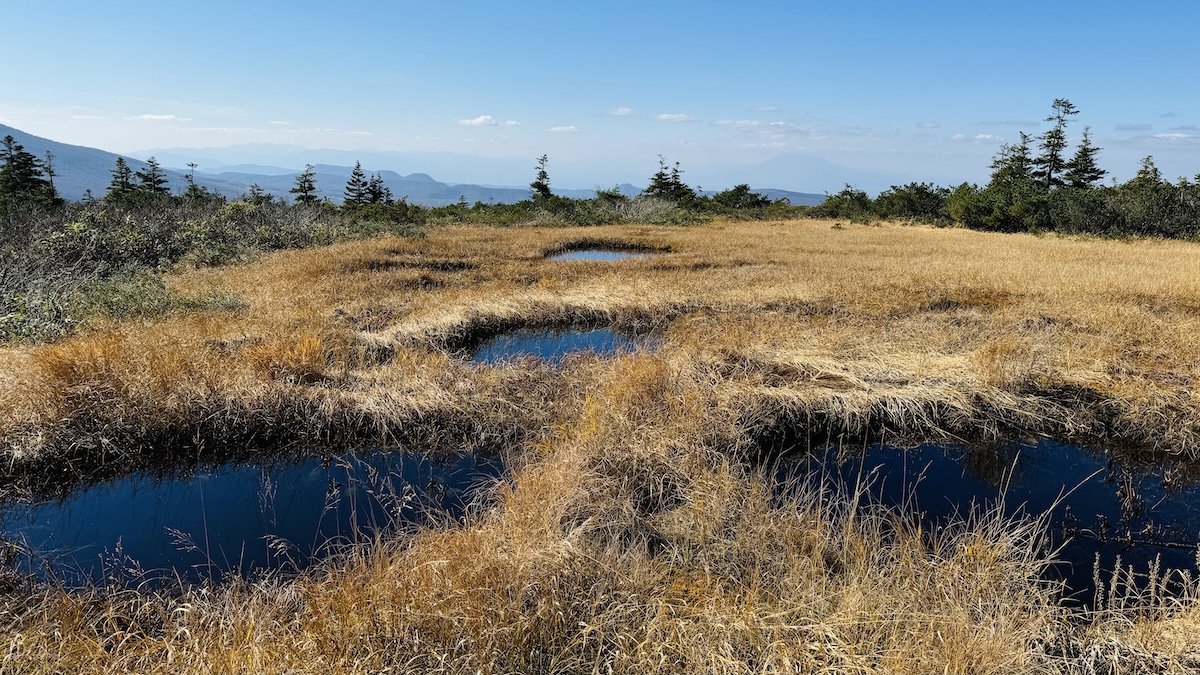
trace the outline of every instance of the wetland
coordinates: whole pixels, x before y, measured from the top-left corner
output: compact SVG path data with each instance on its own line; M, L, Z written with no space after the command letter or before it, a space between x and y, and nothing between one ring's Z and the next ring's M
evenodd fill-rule
M1119 663L1115 672L1188 672L1200 666L1196 461L1200 454L1200 248L1190 242L996 234L893 224L862 226L820 221L717 222L693 226L453 227L273 253L244 264L177 270L165 284L182 297L239 297L232 309L112 320L55 342L0 348L0 433L9 565L0 581L8 660L18 672L48 662L63 670L338 672L396 669L436 672L1094 672L1088 664ZM103 561L119 539L127 565L172 581L147 585L136 573L111 582ZM594 248L655 254L651 257L569 263L547 255ZM135 555L131 531L165 534ZM259 574L236 574L287 556L296 560ZM57 550L87 564L44 563Z

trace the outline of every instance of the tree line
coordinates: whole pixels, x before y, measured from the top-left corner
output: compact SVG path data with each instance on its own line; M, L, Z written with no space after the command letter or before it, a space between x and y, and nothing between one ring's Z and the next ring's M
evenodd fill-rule
M1108 172L1099 166L1100 148L1095 145L1089 128L1085 127L1073 154L1069 154L1067 126L1080 111L1067 99L1057 99L1052 103L1051 127L1037 137L1022 132L1018 143L1003 145L992 160L989 182L982 187L966 182L952 188L917 182L892 187L872 199L863 191L849 185L809 211L811 216L848 219L857 222L892 219L941 224L956 224L975 229L1006 232L1059 232L1121 237L1134 236L1200 239L1200 173L1192 179L1166 180L1150 155L1142 160L1137 173L1126 182L1106 186L1102 182Z

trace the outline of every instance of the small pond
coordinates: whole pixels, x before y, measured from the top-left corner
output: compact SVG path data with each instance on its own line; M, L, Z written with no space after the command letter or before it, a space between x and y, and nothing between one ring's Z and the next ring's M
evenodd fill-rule
M583 249L563 252L547 256L546 261L596 261L609 262L627 259L635 259L653 257L654 253L644 251L603 249Z
M223 466L179 476L160 477L137 475L79 490L60 500L0 505L0 537L27 551L16 563L20 569L46 578L51 574L71 585L86 582L101 583L120 574L136 579L128 570L139 567L150 578L172 579L176 574L193 581L218 577L227 572L247 574L262 570L302 568L332 546L369 539L379 530L427 520L431 515L461 517L479 489L503 472L499 461L465 455L440 463L415 454L397 453L347 454L328 461L309 459L267 466Z
M1163 567L1196 571L1197 544L1200 539L1200 477L1197 467L1161 458L1142 459L1045 440L1034 442L1006 442L982 449L958 445L930 444L908 449L882 446L830 448L782 461L778 475L782 486L792 477L817 476L836 485L864 484L874 500L891 505L914 503L927 527L935 527L955 514L969 513L972 504L993 505L1002 494L1006 513L1050 514L1050 545L1062 547L1052 574L1066 581L1074 600L1089 606L1094 598L1093 568L1098 555L1106 583L1119 556L1121 565L1144 574L1157 556Z
M600 356L609 356L644 349L654 349L660 340L656 335L633 335L606 328L587 330L572 329L556 330L544 330L524 329L498 335L482 342L471 350L470 357L475 363L493 364L525 358L534 358L556 366L560 365L567 356L574 353L590 352Z

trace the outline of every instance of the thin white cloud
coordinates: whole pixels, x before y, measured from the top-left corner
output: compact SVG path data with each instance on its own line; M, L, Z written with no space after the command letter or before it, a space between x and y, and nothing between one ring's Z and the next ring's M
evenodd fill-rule
M522 126L521 122L514 120L507 120L501 124L502 126L509 127L517 127Z
M550 132L559 133L575 133L580 130L574 125L567 125L565 126L556 126L549 129Z
M277 120L275 121L269 121L268 123L272 125L282 126L286 126L291 124L290 122L286 121Z
M690 115L678 113L665 113L657 115L654 119L658 121L677 123L684 122L690 122L695 120Z
M971 136L961 133L957 133L951 136L949 140L956 142L970 141L976 143L1003 143L1005 140L1003 136L987 133L981 133Z
M342 133L340 130L332 128L307 128L303 129L282 129L277 131L282 133L293 134L310 134L314 133L329 134L337 134Z
M1153 137L1157 139L1169 141L1178 141L1191 140L1199 138L1194 134L1179 132L1172 132L1170 133L1166 133L1154 134Z
M925 121L917 123L917 127L923 129L936 129L941 127L941 123L930 121Z
M346 135L355 136L371 136L375 135L371 132L365 131L351 131L346 133Z
M462 119L458 120L458 124L464 126L496 126L497 123L494 117L490 115L483 115L470 119Z
M199 128L192 128L191 131L206 133L204 132L227 133L253 133L265 131L264 130L252 127L203 127Z
M629 107L619 107L612 110L609 114L615 116L629 116L634 114L634 110Z
M150 114L143 114L141 115L124 117L125 120L130 121L174 122L185 122L190 121L190 118L183 118L173 114L164 115Z
M105 119L104 117L97 115L77 114L79 115L72 115L71 118L77 120L101 120Z
M714 124L720 127L733 130L744 130L759 129L768 126L768 123L758 120L717 120Z
M742 120L717 120L713 125L735 134L748 137L743 145L747 147L782 147L798 138L809 140L822 140L828 137L825 133L795 124L782 121L767 122L760 120L740 119Z
M758 113L772 113L779 112L780 108L776 106L772 105L765 105L761 106L757 106L750 108L751 112Z

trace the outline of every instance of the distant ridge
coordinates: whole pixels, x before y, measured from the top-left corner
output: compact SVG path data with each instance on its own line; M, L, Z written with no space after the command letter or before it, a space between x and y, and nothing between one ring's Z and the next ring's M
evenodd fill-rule
M111 172L119 155L92 148L61 143L33 135L11 127L0 125L0 137L11 135L28 152L43 160L47 151L53 153L54 184L60 195L69 200L80 200L86 190L91 189L96 196L102 196L111 179ZM127 162L136 171L146 167L144 162L126 157Z
M181 149L171 149L154 155L164 169L171 191L180 194L186 187L187 162L213 161L213 168L198 166L193 178L197 184L231 199L245 195L254 184L264 192L283 199L290 199L290 191L299 172L294 168L252 163L220 165L209 150L198 150L196 158L186 157ZM41 158L48 151L54 154L55 185L61 196L69 200L81 200L88 189L96 197L103 197L111 180L111 172L118 158L123 156L134 172L147 167L143 160L94 148L65 144L37 136L0 124L0 137L10 135L29 152ZM464 198L467 203L514 203L528 198L531 190L525 187L440 182L427 173L416 172L405 175L391 170L376 171L364 165L367 173L378 173L396 198L406 197L410 203L432 207L450 205ZM352 171L352 167L333 164L314 164L319 197L338 203L342 202L344 186ZM753 190L773 200L786 198L794 205L814 205L824 201L825 195L766 188ZM554 189L555 194L585 200L594 196L595 190L579 189ZM634 196L642 189L628 182L616 186L623 195ZM346 151L312 151L313 156L332 155L342 158L349 155ZM416 156L439 157L447 153L411 153ZM304 148L287 146L288 153L299 153ZM151 154L133 153L148 159ZM278 159L295 159L290 155ZM382 153L363 153L374 156Z

